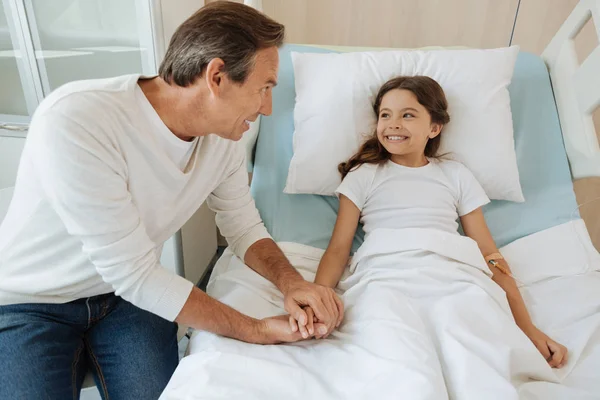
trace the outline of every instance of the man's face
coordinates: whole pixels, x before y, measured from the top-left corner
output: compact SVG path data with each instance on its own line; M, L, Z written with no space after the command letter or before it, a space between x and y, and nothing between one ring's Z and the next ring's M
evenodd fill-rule
M272 111L272 89L277 83L277 77L279 58L277 47L266 48L256 53L255 63L250 72L245 82L241 84L231 81L225 73L219 82L218 90L211 97L210 111L212 132L224 138L236 141L249 129L249 123L256 120L261 115L270 115Z

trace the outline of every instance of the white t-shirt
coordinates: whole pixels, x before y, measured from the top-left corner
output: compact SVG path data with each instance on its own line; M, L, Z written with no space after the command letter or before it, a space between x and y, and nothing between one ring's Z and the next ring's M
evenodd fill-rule
M269 237L249 191L244 148L238 143L209 134L187 143L176 137L161 120L137 84L139 74L107 79L72 82L58 89L45 99L36 111L31 123L20 165L13 197L7 215L0 225L0 305L19 303L62 303L81 298L112 292L137 306L170 320L176 319L194 284L159 265L162 244L179 229L205 201L216 213L217 224L234 252L243 260L246 250L257 240Z
M139 85L135 85L134 91L136 100L145 119L157 129L147 131L150 135L149 140L153 140L156 144L158 148L162 148L167 156L182 172L186 172L193 154L199 142L199 138L195 138L191 141L186 141L182 140L173 134L164 124L152 106L148 101L145 95Z
M436 229L451 233L458 233L458 217L469 213L486 204L490 201L483 189L469 170L459 162L430 159L426 166L415 168L407 167L388 161L383 164L364 164L349 173L335 192L349 198L361 211L361 221L366 235L378 228L398 229L411 228L423 228Z

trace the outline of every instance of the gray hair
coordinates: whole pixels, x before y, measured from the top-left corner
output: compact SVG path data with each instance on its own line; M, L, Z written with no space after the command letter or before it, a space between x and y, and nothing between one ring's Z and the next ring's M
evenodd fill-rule
M283 44L285 33L284 26L258 11L246 5L227 1L218 1L209 4L199 10L178 27L171 40L164 59L159 67L159 74L166 82L185 87L193 84L196 79L202 75L207 65L212 59L219 58L224 61L224 71L233 82L243 83L254 66L256 51L274 46L279 47Z

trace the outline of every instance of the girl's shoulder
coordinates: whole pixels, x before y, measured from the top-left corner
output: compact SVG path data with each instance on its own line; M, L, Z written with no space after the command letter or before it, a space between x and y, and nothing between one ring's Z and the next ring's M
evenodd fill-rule
M344 178L341 183L341 187L348 186L361 187L368 191L372 186L378 171L380 165L374 164L369 164L365 163L358 166L349 172Z
M348 173L344 179L349 179L347 178L352 177L370 175L374 174L379 169L380 165L378 164L365 163L359 165L353 169L349 172Z

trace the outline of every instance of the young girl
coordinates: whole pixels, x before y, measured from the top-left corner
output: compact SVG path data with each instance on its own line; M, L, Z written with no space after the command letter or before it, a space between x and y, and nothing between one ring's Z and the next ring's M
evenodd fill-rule
M376 132L348 161L338 166L343 180L337 191L340 203L336 224L328 247L319 264L315 282L328 287L336 287L347 265L353 239L360 218L367 236L375 229L384 228L396 229L413 228L436 229L458 235L458 216L466 235L476 242L493 275L493 280L505 291L511 311L518 326L529 338L552 367L561 368L567 361L567 349L536 328L532 322L508 265L499 252L485 222L481 207L490 201L484 191L469 170L460 163L436 158L443 126L449 122L446 97L438 83L428 76L396 77L384 84L378 93L373 107L378 119Z

